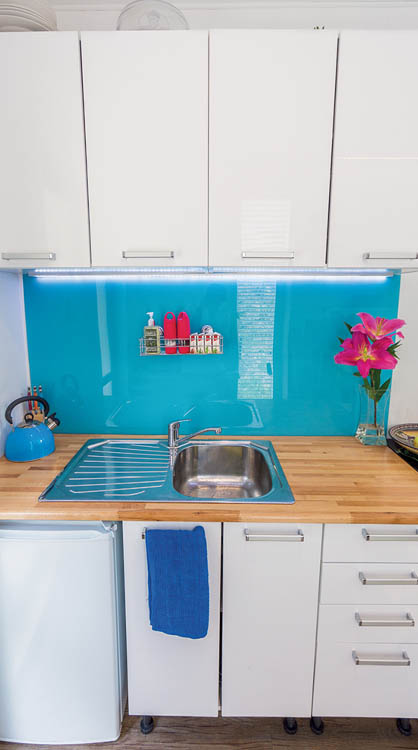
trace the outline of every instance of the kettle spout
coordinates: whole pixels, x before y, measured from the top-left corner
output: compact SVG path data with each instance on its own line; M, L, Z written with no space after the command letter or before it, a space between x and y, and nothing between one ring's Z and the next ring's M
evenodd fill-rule
M45 424L51 431L55 429L56 427L60 425L60 420L56 417L56 413L54 411L54 413L48 416L45 420Z

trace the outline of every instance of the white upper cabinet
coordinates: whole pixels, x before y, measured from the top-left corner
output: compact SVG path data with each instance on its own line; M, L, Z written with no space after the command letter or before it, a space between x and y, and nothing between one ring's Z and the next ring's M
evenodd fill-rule
M90 266L87 196L79 40L76 32L0 33L0 267L69 266Z
M217 30L210 34L210 120L209 265L218 266L325 266L337 45L337 31Z
M208 38L204 31L171 32L161 31L157 33L133 31L129 32L89 32L81 34L85 104L92 252L92 265L98 266L207 266Z
M418 267L418 97L418 31L348 31L341 34L339 56L332 180L328 264L335 267Z

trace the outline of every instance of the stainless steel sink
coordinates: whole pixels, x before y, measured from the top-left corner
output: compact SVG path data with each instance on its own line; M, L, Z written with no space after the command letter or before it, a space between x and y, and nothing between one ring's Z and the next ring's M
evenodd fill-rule
M174 448L169 448L165 440L127 439L88 440L80 450L40 496L39 500L45 502L184 502L294 503L294 498L271 442L262 440L215 440L191 439Z
M188 497L218 499L250 499L265 496L272 490L273 480L263 451L256 449L250 445L206 443L190 445L179 452L174 464L173 475L173 485L175 490Z

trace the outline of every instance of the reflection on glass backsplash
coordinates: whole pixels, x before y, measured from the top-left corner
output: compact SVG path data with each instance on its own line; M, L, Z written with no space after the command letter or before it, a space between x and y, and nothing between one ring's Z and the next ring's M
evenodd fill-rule
M285 281L179 280L137 279L96 281L88 279L60 280L25 277L24 282L31 378L33 384L42 383L46 397L61 419L60 432L166 433L168 422L178 418L191 418L184 432L220 424L226 434L276 434L311 435L354 434L357 417L357 379L352 377L352 368L336 366L332 357L338 349L337 336L345 333L343 321L353 322L359 310L396 318L399 292L399 277L376 280L345 281L299 280ZM153 310L157 324L161 324L166 311L188 312L193 332L208 324L224 335L224 355L139 356L138 338L142 336L148 310Z
M258 283L250 282L238 282L237 287L237 314L239 369L238 384L238 399L273 399L274 389L273 366L273 358L275 323L276 282L263 282Z

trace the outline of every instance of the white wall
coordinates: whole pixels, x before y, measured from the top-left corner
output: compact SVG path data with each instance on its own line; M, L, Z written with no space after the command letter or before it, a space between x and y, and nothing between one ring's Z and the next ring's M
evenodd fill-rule
M4 443L9 428L3 414L7 406L11 401L20 396L25 395L29 382L29 373L23 298L23 292L21 275L17 273L0 272L0 457L4 452ZM20 418L22 411L17 409L15 417Z
M338 29L353 28L396 29L418 28L418 0L315 0L171 0L185 15L191 28L312 28L316 26ZM57 12L59 28L63 30L111 30L116 28L116 22L121 9L126 5L128 0L51 0Z
M401 279L399 310L399 317L406 321L406 325L402 330L406 338L398 351L400 360L393 374L391 399L389 417L389 425L411 422L418 423L418 273L405 273Z

